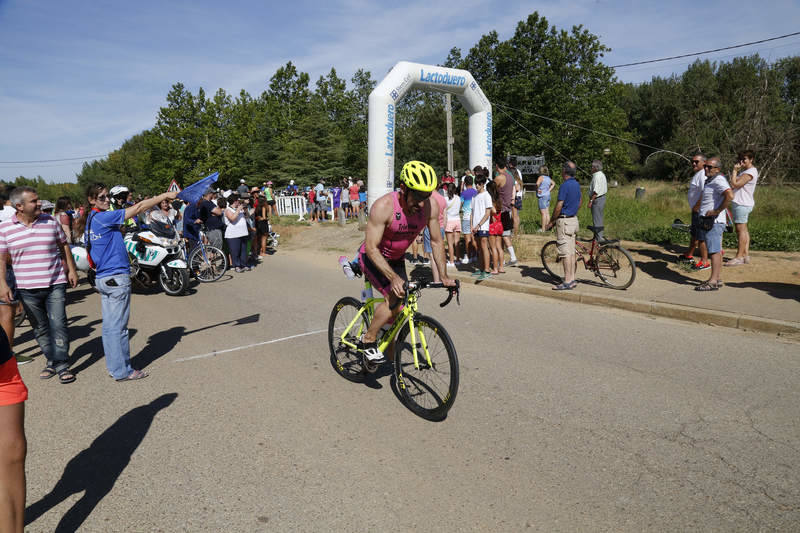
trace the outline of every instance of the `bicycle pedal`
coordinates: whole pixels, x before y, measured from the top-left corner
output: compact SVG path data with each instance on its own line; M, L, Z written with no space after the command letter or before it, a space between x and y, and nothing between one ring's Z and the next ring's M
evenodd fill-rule
M369 373L375 373L380 365L380 363L374 363L367 361L369 360L364 359L363 364L365 370Z

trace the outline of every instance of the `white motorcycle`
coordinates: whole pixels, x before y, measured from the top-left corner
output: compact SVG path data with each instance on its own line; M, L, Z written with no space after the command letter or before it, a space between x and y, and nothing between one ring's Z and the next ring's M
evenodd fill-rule
M181 248L181 242L174 227L163 213L156 212L151 215L148 229L125 233L124 241L131 265L130 277L140 288L149 289L154 283L156 278L163 289L168 295L177 296L185 293L189 284L189 270ZM95 271L90 268L85 247L81 243L70 246L78 270L86 272L90 284L94 286Z
M173 225L163 213L155 212L151 214L147 229L128 233L124 236L124 243L128 252L131 265L131 280L143 288L149 289L157 279L164 292L172 296L184 295L189 286L189 270L181 249L181 241Z

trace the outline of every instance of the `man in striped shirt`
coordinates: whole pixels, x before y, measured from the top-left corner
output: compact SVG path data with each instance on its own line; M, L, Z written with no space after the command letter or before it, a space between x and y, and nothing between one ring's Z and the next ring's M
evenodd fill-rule
M66 288L67 282L74 288L77 284L76 267L63 230L54 218L41 212L41 202L35 190L29 187L18 187L12 192L10 200L16 212L10 220L0 223L0 299L10 301L14 297L5 280L5 264L9 255L14 270L19 294L30 316L36 339L48 363L40 375L40 379L48 379L58 375L60 383L72 383L76 378L69 370L69 343L66 314Z

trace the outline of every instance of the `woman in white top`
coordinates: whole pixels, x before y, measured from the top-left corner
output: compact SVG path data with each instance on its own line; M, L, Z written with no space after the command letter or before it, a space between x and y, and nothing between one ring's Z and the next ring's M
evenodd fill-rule
M246 219L245 208L238 195L231 195L228 199L230 203L224 212L224 220L226 225L225 232L225 236L230 252L233 265L237 273L252 269L247 264L247 244L249 233Z
M755 166L753 166L754 156L753 151L747 150L738 154L737 161L732 173L730 184L734 192L734 196L731 206L732 213L738 240L738 247L736 256L725 264L725 266L736 266L750 263L749 252L750 237L747 224L750 213L754 206L754 192L759 174Z
M445 226L446 236L449 258L447 265L449 267L455 267L455 244L460 240L461 224L460 212L461 202L460 197L456 192L456 188L455 184L451 182L446 184L445 191L446 191L445 198L447 203L446 212L446 221Z

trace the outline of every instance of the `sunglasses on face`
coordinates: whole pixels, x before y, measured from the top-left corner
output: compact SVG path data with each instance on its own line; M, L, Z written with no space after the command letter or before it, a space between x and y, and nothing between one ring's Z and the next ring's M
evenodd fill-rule
M703 168L707 170L715 168L720 168L715 166L709 165L704 165Z
M703 162L700 160L692 160L692 164L700 164Z
M421 202L429 198L432 195L429 193L418 193L412 190L411 192L410 190L410 197L412 201L412 202L417 203Z
M106 195L100 195L96 197L97 201L105 201L109 199L110 198Z

